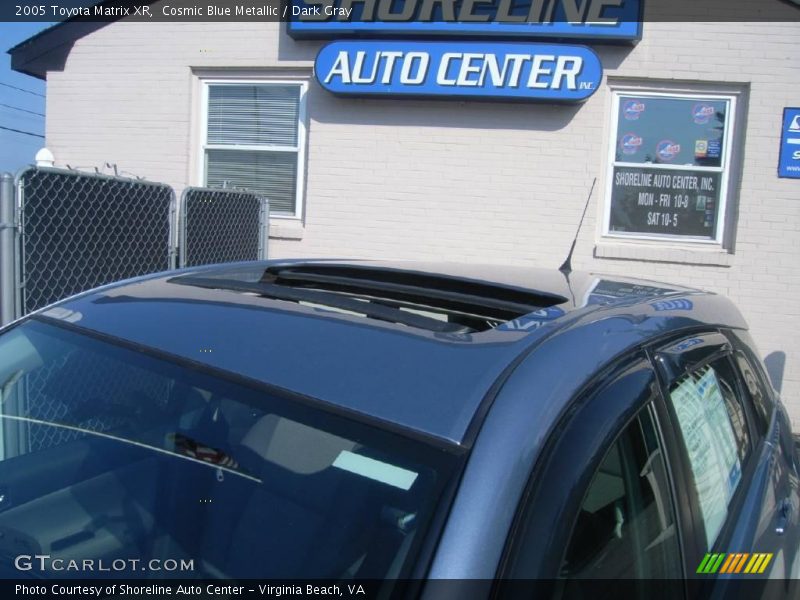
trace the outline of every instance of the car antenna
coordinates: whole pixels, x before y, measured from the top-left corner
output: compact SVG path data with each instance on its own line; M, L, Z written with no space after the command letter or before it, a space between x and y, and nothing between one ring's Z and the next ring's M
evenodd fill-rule
M559 271L568 276L572 271L571 259L575 249L579 233L594 189L596 182L596 176L593 180L578 227L569 252L563 264L560 266Z

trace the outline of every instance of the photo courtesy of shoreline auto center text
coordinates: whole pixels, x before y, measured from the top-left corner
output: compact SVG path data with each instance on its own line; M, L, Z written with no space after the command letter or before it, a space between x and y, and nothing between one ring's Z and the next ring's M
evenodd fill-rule
M0 4L0 528L0 598L340 598L356 600L800 600L800 61L800 0L14 0Z

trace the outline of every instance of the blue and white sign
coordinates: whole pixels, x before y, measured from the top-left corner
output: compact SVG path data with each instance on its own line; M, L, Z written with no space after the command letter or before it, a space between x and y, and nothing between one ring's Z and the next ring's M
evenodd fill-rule
M782 127L781 142L778 172L778 176L784 178L796 178L800 179L800 107L784 108Z
M487 37L493 39L513 38L520 39L551 38L591 40L597 42L637 41L641 38L642 0L347 0L290 0L287 6L288 32L294 38L325 38L399 36Z
M321 86L335 94L369 96L457 97L479 99L562 101L572 102L585 100L595 92L602 79L602 67L598 56L589 48L580 46L506 42L490 43L472 42L371 41L355 40L332 42L320 50L315 63L315 75Z

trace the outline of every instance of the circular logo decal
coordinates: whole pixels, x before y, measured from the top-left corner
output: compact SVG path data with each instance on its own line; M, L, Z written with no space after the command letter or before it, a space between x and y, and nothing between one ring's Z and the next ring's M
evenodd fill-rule
M715 115L715 108L711 105L702 103L694 104L692 111L693 122L697 124L705 124L710 121L711 117Z
M626 120L637 120L642 112L644 112L645 108L645 103L635 100L629 100L624 103L623 108L623 115Z
M681 149L680 145L675 143L670 140L662 140L657 145L656 153L659 158L664 161L671 161L680 153Z
M631 155L636 153L643 142L642 138L633 133L628 133L623 136L620 143L623 153L627 155Z

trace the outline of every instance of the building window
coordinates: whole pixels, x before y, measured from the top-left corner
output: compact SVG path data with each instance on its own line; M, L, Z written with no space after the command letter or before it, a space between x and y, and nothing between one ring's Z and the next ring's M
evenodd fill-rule
M308 83L301 81L260 81L204 81L204 88L202 177L204 185L215 187L240 187L263 194L269 199L271 216L302 218L305 134L305 97Z
M727 197L736 97L731 95L646 92L615 90L613 94L612 133L607 188L604 232L606 236L722 244L726 222Z

